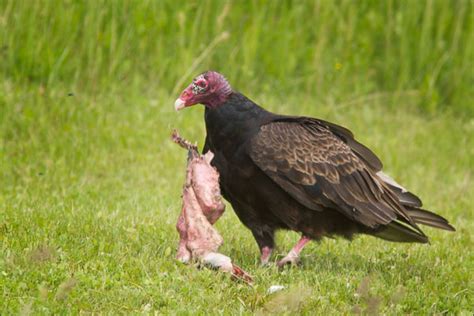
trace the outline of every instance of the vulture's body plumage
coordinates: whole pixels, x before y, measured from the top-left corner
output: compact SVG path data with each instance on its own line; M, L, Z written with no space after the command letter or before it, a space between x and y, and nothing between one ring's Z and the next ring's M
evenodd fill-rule
M345 128L325 121L312 118L278 115L265 110L240 93L232 90L223 76L215 72L206 72L196 78L193 82L181 95L176 104L177 109L197 103L206 104L205 119L207 134L203 152L212 151L215 155L212 163L220 173L220 183L222 194L231 204L239 218L252 232L262 253L262 262L267 262L274 245L274 232L278 229L294 230L302 234L302 239L278 265L295 262L300 251L309 240L318 240L325 236L339 235L350 239L356 233L368 234L388 240L400 242L428 242L428 238L416 224L421 224L448 230L455 230L443 217L422 209L420 199L406 190L381 171L382 164L375 154L366 147L355 140L353 134Z

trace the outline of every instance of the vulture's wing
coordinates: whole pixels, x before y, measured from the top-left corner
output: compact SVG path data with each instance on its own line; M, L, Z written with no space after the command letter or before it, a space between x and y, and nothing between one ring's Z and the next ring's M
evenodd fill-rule
M274 121L261 126L260 130L251 140L248 148L250 156L257 166L263 171L275 182L300 203L311 209L320 210L329 200L332 205L351 219L372 228L376 228L396 220L409 224L421 234L424 235L414 222L409 217L393 192L375 174L375 170L371 165L327 127L315 120L302 118L298 120L286 120ZM351 133L345 129L344 133ZM376 158L374 154L368 151Z
M305 118L308 124L318 124L324 126L346 143L358 157L362 159L372 170L377 171L382 171L383 165L379 158L368 148L362 144L355 140L353 133L349 130L344 127L337 125L333 123L322 120L309 118Z
M352 132L346 128L336 124L319 119L306 117L290 116L280 116L279 120L287 122L292 122L311 125L315 124L324 127L330 131L336 136L350 147L354 154L364 162L372 171L377 173L377 175L396 195L398 199L403 206L418 207L422 207L422 202L418 197L401 186L386 174L382 171L383 165L379 158L368 148L356 140Z
M326 127L348 145L356 155L364 161L373 171L377 172L377 176L383 180L385 184L389 186L391 190L395 192L400 202L405 206L418 207L422 207L422 201L415 195L402 187L386 174L382 172L383 165L379 158L367 147L357 141L351 131L341 126L323 120L310 118L305 118L305 120L322 125Z

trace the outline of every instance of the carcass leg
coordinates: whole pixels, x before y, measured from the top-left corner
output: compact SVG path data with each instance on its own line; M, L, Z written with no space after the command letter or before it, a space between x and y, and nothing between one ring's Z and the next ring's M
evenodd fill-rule
M178 231L180 238L178 249L176 257L178 260L184 263L188 263L190 261L191 257L191 252L187 249L186 245L187 241L187 235L185 219L184 214L185 210L184 211L184 205L183 208L182 212L179 217L178 220L176 227Z
M305 246L311 239L310 238L303 235L297 243L284 258L280 260L277 264L277 266L281 268L282 267L287 264L289 264L293 265L299 263L299 255L302 250Z

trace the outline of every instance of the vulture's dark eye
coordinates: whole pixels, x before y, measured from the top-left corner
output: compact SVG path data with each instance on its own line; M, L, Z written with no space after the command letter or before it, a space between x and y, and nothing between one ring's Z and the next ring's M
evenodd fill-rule
M198 80L193 81L192 90L194 94L198 94L203 93L206 91L207 87L207 83L205 80L201 79L196 79Z

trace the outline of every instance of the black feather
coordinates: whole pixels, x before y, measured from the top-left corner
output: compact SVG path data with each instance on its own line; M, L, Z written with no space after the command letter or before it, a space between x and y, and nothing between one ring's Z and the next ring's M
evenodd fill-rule
M353 134L346 128L321 120L304 117L284 116L271 113L263 109L241 94L234 91L222 105L206 108L205 117L207 134L205 148L214 152L213 164L221 174L220 183L224 197L231 203L239 218L252 232L260 247L273 246L273 237L275 229L291 229L317 240L323 236L340 235L350 239L354 233L365 233L391 241L427 243L428 239L416 223L449 230L455 230L443 217L418 208L422 202L413 194L386 183L375 174L382 169L382 164L375 154L366 147L355 140Z

